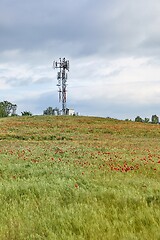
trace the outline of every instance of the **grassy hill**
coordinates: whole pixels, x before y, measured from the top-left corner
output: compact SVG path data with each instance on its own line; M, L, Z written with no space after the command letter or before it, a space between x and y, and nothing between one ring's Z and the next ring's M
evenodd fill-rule
M160 207L160 125L120 121L106 118L58 116L34 116L32 117L12 117L0 119L0 235L0 239L5 240L44 239L59 240L106 239L124 240L133 239L160 239Z

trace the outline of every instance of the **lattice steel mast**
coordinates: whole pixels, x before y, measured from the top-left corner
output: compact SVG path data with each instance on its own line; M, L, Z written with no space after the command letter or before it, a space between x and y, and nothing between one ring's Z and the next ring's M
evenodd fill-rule
M57 73L57 77L58 85L57 83L59 95L59 102L62 102L62 114L65 115L66 115L66 110L67 94L67 75L66 71L69 71L69 61L64 58L63 59L59 58L59 62L55 61L53 63L53 68L56 69L54 68L59 68L59 72Z

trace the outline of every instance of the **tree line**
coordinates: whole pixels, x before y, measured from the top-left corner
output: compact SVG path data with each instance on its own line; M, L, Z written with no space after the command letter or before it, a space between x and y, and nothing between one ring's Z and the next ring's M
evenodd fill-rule
M12 103L8 101L2 101L4 102L0 102L0 115L1 119L3 117L13 116L17 116L16 112L17 108L17 105ZM56 107L57 108L48 107L47 109L43 111L43 115L60 115L60 110ZM32 116L33 114L29 111L25 111L21 112L22 116Z
M144 119L139 116L136 117L134 121L137 122L150 123L155 124L159 124L159 117L156 115L152 115L151 119L149 118L144 118ZM129 121L127 118L126 121ZM130 121L132 121L131 119Z
M8 101L2 101L4 102L0 102L0 115L1 119L3 117L13 116L17 116L16 112L17 108L17 105L12 103ZM25 112L21 112L22 116L32 116L32 113L27 111L23 111Z
M8 101L2 101L4 102L0 102L0 117L17 116L16 112L17 108L17 105L12 103ZM152 115L151 120L148 118L144 118L144 119L139 116L138 115L135 119L135 122L141 122L148 123L159 124L159 117L156 115ZM43 111L43 115L59 115L61 114L59 109L57 107L55 108L49 107ZM32 116L32 113L28 111L25 111L21 112L22 116ZM132 121L127 119L126 119L126 121Z

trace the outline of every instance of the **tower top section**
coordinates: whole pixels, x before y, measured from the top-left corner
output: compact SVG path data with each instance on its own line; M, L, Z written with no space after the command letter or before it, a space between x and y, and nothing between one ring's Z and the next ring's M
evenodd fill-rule
M69 70L69 60L67 60L64 58L59 58L59 62L57 61L53 61L53 67L54 69L58 68L67 70L68 72Z

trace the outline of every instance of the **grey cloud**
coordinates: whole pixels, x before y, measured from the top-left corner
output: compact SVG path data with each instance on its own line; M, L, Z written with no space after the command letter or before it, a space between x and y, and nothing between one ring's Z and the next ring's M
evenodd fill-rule
M151 89L135 83L133 82L140 82L142 77L145 85L145 75L141 76L136 75L136 66L128 66L128 61L123 65L102 64L108 62L122 58L134 58L134 61L139 58L149 58L148 68L152 68L152 63L159 65L160 48L159 43L160 4L159 0L148 1L144 0L137 0L133 1L123 0L103 0L99 1L93 0L80 0L82 1L68 0L57 1L49 0L30 0L26 1L16 0L12 1L8 0L1 0L0 7L0 61L1 65L0 72L0 79L11 87L15 87L14 91L23 90L28 87L37 92L45 86L47 90L51 84L56 86L56 73L52 69L52 61L64 56L71 61L71 70L69 87L73 84L74 86L83 85L84 91L77 89L77 95L81 97L77 101L73 98L68 99L70 105L75 106L76 110L85 114L94 114L108 116L113 116L132 114L132 112L145 111L154 105L147 104L148 108L144 104L144 109L138 104L132 104L138 101L133 93L134 102L128 102L127 96L134 91L135 86L142 89L142 92L149 91L153 94ZM42 112L44 108L57 101L57 91L54 97L48 93L39 95L35 97L17 99L19 105L27 111L30 106L35 113ZM110 95L115 96L103 103L103 94L93 86L100 84L104 87L105 83L110 85L115 84L110 90ZM117 91L121 92L122 87L126 88L125 96L115 94L115 85ZM133 72L136 79L130 78L129 71ZM154 76L150 81L150 86L155 85ZM84 102L83 95L86 91L88 97ZM13 65L14 70L8 73L11 65ZM22 69L19 77L19 72L14 69ZM158 70L155 75L157 82L158 76ZM94 93L90 90L93 87ZM155 98L158 98L158 91ZM156 105L155 110L159 111ZM46 66L44 70L42 66ZM105 70L109 67L109 71ZM127 68L128 71L123 71Z
M48 84L52 82L53 80L53 79L45 77L41 77L34 80L31 78L25 78L27 77L22 78L10 77L1 76L0 79L3 80L4 83L8 84L13 87L25 87L23 86L28 87L30 85L35 85Z
M0 11L3 12L2 19L0 26L1 33L0 48L7 49L25 49L30 51L32 50L47 49L49 44L52 47L54 52L60 51L61 47L65 49L69 47L68 52L74 55L80 55L85 56L93 54L106 55L113 56L133 54L133 55L140 54L140 48L144 41L150 34L152 24L152 16L155 9L154 2L148 5L153 6L151 10L151 17L149 16L149 11L144 11L145 1L134 1L134 3L129 3L125 0L121 1L94 1L86 0L78 2L73 0L67 1L31 1L23 2L18 0L13 3L4 1L0 4L4 7ZM10 21L5 17L3 17L5 14L9 16ZM147 30L148 21L150 24L149 30ZM155 24L158 20L154 19L153 23Z
M8 77L10 78L5 77L3 78L5 83L8 84L13 87L22 86L26 86L27 88L28 84L29 86L30 80L29 78L22 78L10 77L12 78Z

